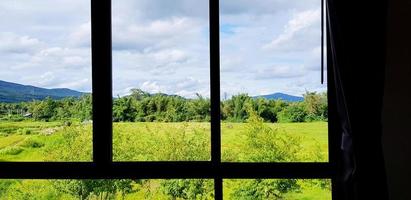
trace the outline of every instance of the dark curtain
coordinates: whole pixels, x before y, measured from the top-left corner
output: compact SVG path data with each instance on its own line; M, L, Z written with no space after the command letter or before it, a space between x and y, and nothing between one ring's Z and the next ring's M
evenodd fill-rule
M338 171L337 192L335 196L339 199L369 200L383 200L388 198L381 139L381 117L384 82L385 56L386 49L385 42L387 0L361 1L327 0L328 35L329 41L328 46L332 69L330 71L333 82L328 90L334 90L336 101L336 110L338 114L339 150L337 154Z

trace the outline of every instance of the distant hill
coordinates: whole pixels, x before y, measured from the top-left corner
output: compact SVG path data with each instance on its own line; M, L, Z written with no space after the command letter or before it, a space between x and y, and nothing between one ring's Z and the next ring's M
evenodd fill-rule
M54 99L61 99L67 97L79 97L85 94L81 92L65 88L47 89L33 86L14 83L3 81L0 80L0 102L6 102L10 103L17 102L23 102L35 100L41 100L47 97Z
M272 94L256 96L253 98L259 98L259 97L263 98L276 100L280 100L280 99L284 101L294 102L303 101L304 99L303 97L295 96L282 93L274 93Z

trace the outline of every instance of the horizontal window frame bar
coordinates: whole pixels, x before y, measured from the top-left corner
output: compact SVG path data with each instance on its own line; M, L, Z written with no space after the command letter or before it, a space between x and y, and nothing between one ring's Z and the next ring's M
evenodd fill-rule
M208 179L221 178L237 179L246 178L293 178L297 179L302 178L334 178L334 167L329 163L223 163L217 166L213 163L208 161L174 161L172 162L114 162L108 166L102 166L92 162L45 162L9 162L0 164L0 179L160 179L183 178L204 178Z

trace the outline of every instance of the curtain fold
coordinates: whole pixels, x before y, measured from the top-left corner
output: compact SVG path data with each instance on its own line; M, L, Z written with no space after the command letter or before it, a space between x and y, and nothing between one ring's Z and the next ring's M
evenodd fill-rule
M340 150L338 156L338 168L337 198L344 200L353 200L374 199L383 200L388 198L384 164L381 141L381 117L384 80L385 58L386 0L378 0L370 2L355 2L349 1L327 0L327 21L330 53L332 62L332 75L335 87L329 89L335 91L337 113L339 121Z

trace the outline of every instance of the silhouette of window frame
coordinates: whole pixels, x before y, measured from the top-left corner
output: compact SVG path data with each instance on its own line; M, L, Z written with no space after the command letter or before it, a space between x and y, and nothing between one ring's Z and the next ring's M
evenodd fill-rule
M338 141L337 134L331 134L337 131L336 103L334 90L328 90L329 118L328 144L329 150L329 161L322 163L306 162L300 163L296 162L284 163L239 163L221 162L220 97L220 66L219 35L219 0L209 0L210 46L211 134L211 161L170 161L136 162L113 162L112 157L112 75L111 0L91 0L92 64L93 118L93 162L0 162L0 179L124 179L168 179L201 178L214 180L215 199L222 199L222 185L223 179L239 179L272 178L303 179L322 178L331 179L332 185L332 195L334 200L336 193L336 172L338 148ZM330 52L327 52L327 72L328 88L334 88L334 84ZM324 27L324 18L322 17L322 30ZM327 49L329 49L329 42L327 42ZM328 35L325 41L329 41Z

